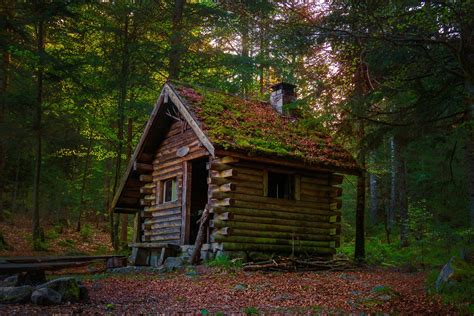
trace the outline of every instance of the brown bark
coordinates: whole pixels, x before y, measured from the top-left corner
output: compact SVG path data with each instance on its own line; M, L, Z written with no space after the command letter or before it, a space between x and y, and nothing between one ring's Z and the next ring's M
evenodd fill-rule
M33 190L33 211L32 222L33 240L36 241L40 239L41 235L40 223L39 204L41 170L42 150L42 133L41 129L42 121L43 84L44 70L44 53L45 46L44 42L45 34L45 24L43 18L44 0L35 2L37 16L39 19L36 30L37 50L39 57L39 64L37 70L37 86L36 105L34 121L34 130L36 134L34 183Z
M206 207L203 212L201 217L200 222L199 230L197 235L193 252L190 263L193 265L198 264L200 260L201 250L203 245L205 241L207 229L209 221L209 211L207 207Z
M132 154L132 148L133 126L133 120L132 118L128 118L127 127L127 147L126 154L128 158L128 161L130 161ZM122 214L121 217L121 232L120 239L122 243L126 243L127 242L128 234L128 214Z
M183 28L182 24L183 20L183 15L185 0L175 0L173 13L172 20L172 32L170 42L171 47L169 57L169 79L178 80L180 76L181 64L181 60L183 52Z
M79 211L77 224L76 226L76 230L78 233L81 229L81 223L82 215L84 211L85 203L84 194L85 194L87 175L89 170L89 166L91 158L92 144L93 139L92 130L89 125L90 132L89 130L89 137L87 150L86 154L86 158L84 163L84 167L83 171L81 188L80 201Z

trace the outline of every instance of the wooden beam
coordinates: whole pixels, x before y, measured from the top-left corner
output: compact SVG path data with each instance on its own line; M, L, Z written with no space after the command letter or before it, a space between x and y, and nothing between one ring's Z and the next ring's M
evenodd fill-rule
M153 176L151 175L147 175L143 174L139 176L140 181L143 182L152 182L153 180Z
M192 163L187 161L182 161L183 175L182 198L181 223L181 230L180 243L185 244L189 243L190 229L190 211L191 203L192 167Z
M215 154L218 156L231 156L245 160L263 163L264 164L272 164L278 166L283 166L293 168L303 169L315 171L320 172L330 173L335 172L346 174L355 175L359 175L361 171L359 170L348 169L337 167L327 167L323 166L311 165L307 163L288 159L278 158L280 159L258 156L250 156L246 154L225 150L220 149L216 149Z
M153 166L152 164L140 163L139 163L135 161L133 167L134 171L135 171L142 174L147 174L153 172Z

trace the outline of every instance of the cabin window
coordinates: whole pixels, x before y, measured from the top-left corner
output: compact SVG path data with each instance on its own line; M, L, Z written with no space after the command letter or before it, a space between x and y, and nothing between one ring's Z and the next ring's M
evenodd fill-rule
M177 183L176 178L172 178L170 179L164 180L162 184L163 190L163 203L175 201L177 200Z
M267 194L268 197L295 200L295 178L293 175L287 174L282 173L268 172L268 178L267 176L268 181L267 186L268 193Z

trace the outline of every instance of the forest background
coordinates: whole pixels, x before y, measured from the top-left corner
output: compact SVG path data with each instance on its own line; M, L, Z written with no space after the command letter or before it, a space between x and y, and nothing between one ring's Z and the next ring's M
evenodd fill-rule
M131 218L110 214L110 204L125 167L163 85L168 79L179 80L250 98L268 100L271 85L282 80L297 85L298 101L289 106L311 109L314 119L311 126L327 133L352 152L367 172L360 178L345 178L343 201L343 239L340 251L353 255L355 238L356 204L366 210L365 223L366 263L389 265L411 264L420 267L437 267L472 242L474 222L474 139L473 134L474 86L474 4L470 1L271 1L46 1L5 1L1 3L0 136L0 220L9 222L20 214L31 220L33 248L41 250L48 247L43 226L47 223L74 227L78 231L94 229L89 223L108 223L112 243L118 251L130 234Z

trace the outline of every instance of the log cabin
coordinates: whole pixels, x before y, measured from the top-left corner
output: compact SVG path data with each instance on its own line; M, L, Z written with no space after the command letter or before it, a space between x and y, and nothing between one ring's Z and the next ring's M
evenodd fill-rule
M342 181L344 174L358 175L360 169L351 154L333 141L330 137L311 127L303 114L290 113L286 106L296 100L295 86L285 83L272 86L270 102L250 100L206 88L167 81L164 86L113 199L112 208L115 213L135 214L132 248L136 254L142 248L148 251L142 261L153 264L152 254L161 253L161 261L165 249L194 245L198 232L198 222L205 208L212 216L206 233L204 249L208 254L242 252L273 253L301 253L331 256L339 245L340 233Z

